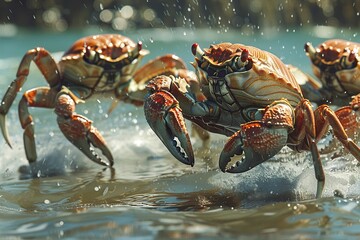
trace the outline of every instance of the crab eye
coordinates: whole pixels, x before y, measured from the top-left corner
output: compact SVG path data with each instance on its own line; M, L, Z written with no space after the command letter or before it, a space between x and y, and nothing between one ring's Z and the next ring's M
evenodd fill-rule
M89 47L87 47L86 46L85 51L83 56L85 61L92 64L97 63L99 60L99 53L93 50Z
M342 56L340 60L340 64L343 69L350 69L355 67L357 63L356 58L354 52L350 52L348 56Z

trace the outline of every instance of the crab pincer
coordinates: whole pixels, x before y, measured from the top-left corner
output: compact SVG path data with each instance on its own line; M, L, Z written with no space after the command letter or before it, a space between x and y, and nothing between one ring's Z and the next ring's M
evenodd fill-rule
M96 128L92 125L92 121L83 116L75 113L75 103L77 100L75 96L68 93L64 94L60 94L58 97L57 103L55 107L55 113L58 115L57 120L60 129L63 133L66 138L71 142L80 150L91 160L101 165L108 166L112 166L114 162L113 157L110 151L106 145L105 140ZM98 148L107 159L106 161L96 153L94 148Z
M264 162L278 153L286 143L287 139L287 128L268 128L262 121L253 121L253 122L241 125L241 129L233 134L226 143L221 153L219 161L219 167L223 172L236 173L240 173L245 172ZM241 155L241 159L235 162L233 165L229 166L230 162L232 162L232 158L237 155ZM258 143L262 141L262 145Z
M145 111L145 116L150 126L168 149L173 155L176 158L182 163L193 166L194 164L194 155L188 132L186 127L184 118L181 110L179 107L178 102L172 94L166 91L160 90L153 93L146 99L144 107Z

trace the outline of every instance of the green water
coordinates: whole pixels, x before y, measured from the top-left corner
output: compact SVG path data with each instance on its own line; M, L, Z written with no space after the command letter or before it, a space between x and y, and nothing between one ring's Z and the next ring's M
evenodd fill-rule
M86 158L65 139L59 130L52 110L36 109L31 110L35 120L36 138L38 157L36 176L30 176L17 170L27 165L22 140L22 130L18 122L17 104L20 94L8 115L13 150L0 138L0 232L2 237L21 239L55 238L118 239L332 239L358 239L360 235L360 217L359 196L360 190L359 167L353 157L345 154L332 159L333 153L322 156L326 175L326 181L323 198L314 200L316 182L309 152L298 154L285 149L273 159L243 174L234 175L221 173L217 168L217 160L226 138L214 134L208 148L204 149L196 137L192 138L195 150L196 164L193 168L178 163L168 152L146 123L143 116L144 109L121 103L110 116L105 115L112 101L105 99L93 99L77 108L78 113L86 115L103 134L115 158L115 169L103 169ZM228 41L252 45L273 52L285 62L295 65L306 71L310 71L309 62L303 51L303 45L307 40L317 44L324 40L319 37L319 29L288 30L280 32L276 30L264 33L221 32L206 30L174 29L156 30L158 29L122 33L136 41L140 39L151 53L144 61L166 53L176 53L188 63L192 61L191 44L197 41L203 48L212 43ZM97 30L88 30L58 34L22 31L12 37L0 38L0 97L4 94L8 85L14 78L19 61L27 50L39 46L46 47L57 59L77 39L86 35L104 33ZM24 89L46 84L36 67L32 66L30 75ZM334 29L326 35L331 38L337 37L356 41L357 31L351 30Z

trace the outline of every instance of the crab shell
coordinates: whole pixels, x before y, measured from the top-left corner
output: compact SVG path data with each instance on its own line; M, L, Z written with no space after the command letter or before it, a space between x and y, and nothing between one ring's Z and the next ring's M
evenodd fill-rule
M277 100L282 99L287 99L292 106L296 107L303 96L299 86L294 76L278 57L270 53L251 46L246 46L241 44L221 43L220 44L212 45L207 49L201 50L199 46L193 46L193 52L195 56L195 63L193 64L201 81L205 87L208 85L208 78L211 78L208 73L207 69L209 65L214 68L227 68L229 73L225 77L226 83L237 102L242 108L251 107L265 107ZM236 69L230 67L235 59L240 59L244 66L236 71Z
M142 49L141 41L137 44L128 38L120 35L97 35L83 38L76 41L64 55L59 63L59 67L62 74L63 81L90 88L99 91L111 90L114 88L120 83L128 81L134 73L141 59L150 52L146 50ZM120 79L117 79L117 84L115 84L109 89L102 89L102 85L98 84L102 76L105 81L106 76L103 75L104 70L111 71L120 71ZM98 53L98 63L90 63L84 59L94 57Z
M305 46L305 50L310 58L312 63L312 69L316 77L317 77L326 85L327 83L322 74L335 75L342 86L337 89L341 92L346 91L348 94L353 95L360 92L360 44L358 43L337 39L333 39L324 42L315 48L313 48L308 42Z

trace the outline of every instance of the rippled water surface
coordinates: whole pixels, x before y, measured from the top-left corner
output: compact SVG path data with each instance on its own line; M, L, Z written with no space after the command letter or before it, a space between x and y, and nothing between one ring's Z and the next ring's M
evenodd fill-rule
M208 147L204 148L196 137L192 137L197 162L193 168L178 163L169 153L147 125L143 117L143 109L121 103L111 115L106 114L111 102L109 99L93 99L77 107L77 112L94 120L94 125L102 132L115 158L115 169L105 169L91 162L66 140L59 130L52 109L31 109L35 122L38 161L33 174L29 174L22 141L22 130L18 121L17 106L20 94L8 115L8 125L13 146L11 150L0 137L0 232L2 236L25 238L107 238L152 239L156 238L227 239L358 239L360 235L360 217L359 196L360 190L359 167L353 157L340 151L335 158L333 152L322 157L326 174L326 182L323 198L315 200L316 182L309 153L295 153L286 148L274 158L246 173L234 175L222 173L217 168L217 160L225 140L223 136L213 135ZM188 64L192 59L190 49L192 42L198 42L204 47L220 41L238 42L256 46L274 53L288 63L294 64L307 71L311 69L302 47L307 40L317 44L323 41L317 35L318 29L278 32L270 37L261 34L223 33L201 30L175 30L152 30L126 34L135 40L142 40L151 53L146 59L169 52L179 54ZM23 33L7 38L0 38L0 93L2 97L8 85L14 78L19 61L27 50L37 46L46 47L58 59L71 43L80 37L100 32L88 30L83 32L59 34ZM44 85L45 82L36 67L32 66L30 75L24 89ZM355 31L348 32L338 29L329 33L328 37L338 37L353 40Z

